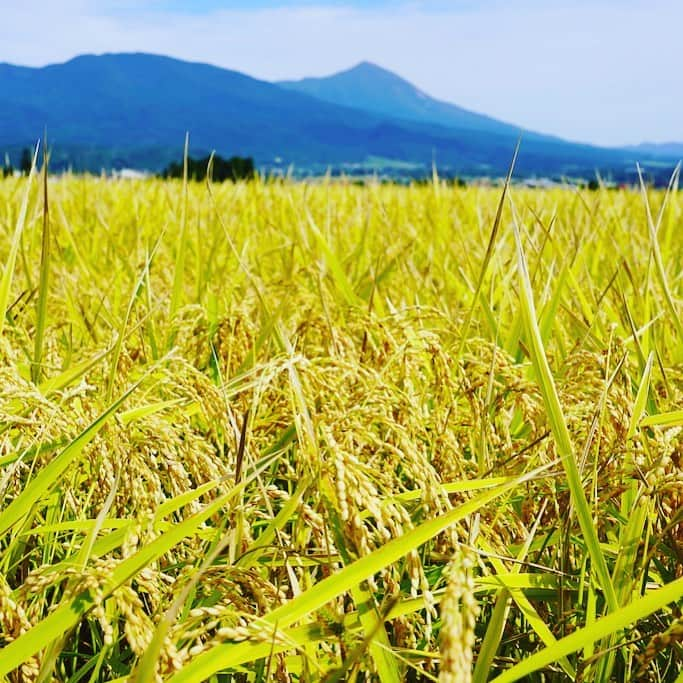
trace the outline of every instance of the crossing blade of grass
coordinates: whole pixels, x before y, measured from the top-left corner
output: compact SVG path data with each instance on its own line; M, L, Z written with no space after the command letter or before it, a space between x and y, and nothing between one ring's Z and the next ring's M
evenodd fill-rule
M57 532L82 532L85 534L89 533L96 525L103 529L112 530L124 527L129 525L131 521L123 519L110 517L105 520L100 526L98 519L89 519L73 520L40 525L22 532L22 536L37 536L49 534L53 534Z
M189 133L186 132L184 148L182 207L180 233L178 239L170 306L169 317L172 321L182 302L182 298L184 279L184 272L187 248L187 227L188 205L188 166L189 144ZM170 347L172 344L172 338L169 342Z
M67 629L74 627L78 622L95 604L95 597L87 589L63 604L35 626L5 647L0 660L0 676L6 675L59 637ZM198 527L213 515L217 513L243 488L243 484L234 488L207 505L199 512L180 523L172 526L167 531L139 550L133 555L119 563L112 571L101 591L103 600L116 589L159 558L184 539L197 532Z
M113 403L93 422L62 450L60 454L53 459L27 484L19 495L0 514L0 537L26 516L37 501L58 482L62 474L79 459L85 447L114 415L127 398L129 398L140 385L145 376L133 385L119 398Z
M493 549L481 534L477 539L477 544L482 550L486 559L490 561L496 573L494 577L511 596L519 610L538 637L547 647L554 646L557 641L550 628L533 605L531 601L520 588L508 579L501 578L506 574L506 568L504 563L495 553ZM569 678L574 680L576 673L575 669L566 657L560 657L558 662Z
M654 360L654 352L650 352L644 369L636 396L634 407L627 434L627 439L630 439L634 436L637 429L645 412L649 393L651 372Z
M531 360L543 399L550 425L566 476L572 501L592 564L605 596L609 610L613 611L619 606L609 571L600 544L589 505L583 487L575 452L543 345L537 321L531 284L516 218L513 210L513 228L517 251L520 286L520 302Z
M9 255L5 265L2 278L0 281L0 337L2 334L4 325L8 310L10 299L11 288L17 257L21 242L21 238L25 225L33 179L35 172L39 147L39 142L36 146L29 176L26 182L26 187L10 245Z
M88 531L85 540L77 554L75 564L85 570L96 538L106 521L110 510L114 502L121 476L121 467L116 472L114 483L93 525ZM57 660L71 632L71 629L65 629L61 636L53 641L47 649L42 658L41 664L36 683L40 683L51 680ZM77 580L73 578L68 581L67 593L71 591Z
M172 625L186 601L199 582L206 571L214 562L230 541L222 529L222 537L212 550L205 556L198 570L192 578L183 588L159 622L150 643L138 664L130 683L144 683L155 679L157 664L164 642ZM226 524L230 521L227 515L224 519Z
M364 640L355 650L359 658L367 651L371 657L381 683L389 683L400 680L398 667L385 626L385 619L381 617L379 608L375 597L365 581L350 588L351 598L355 606L359 622L365 636ZM328 527L332 530L334 543L345 566L349 566L352 562L342 530L342 525L337 509L331 501L332 497L329 491L324 494L328 501L327 506ZM337 672L332 678L336 680L335 676L341 676L345 673L342 665L342 670Z
M483 285L485 276L492 257L502 218L505 201L511 181L521 142L521 137L517 142L509 169L504 184L503 189L497 209L489 240L477 281L474 292L471 305L461 331L461 340L458 353L458 358L462 356L464 348L469 336L469 332L477 305L479 304L479 298Z
M487 624L485 636L478 653L472 678L472 683L486 683L489 677L492 663L501 641L507 621L512 600L510 592L506 589L502 589L497 593L495 605Z
M444 494L463 493L469 493L478 490L497 487L514 481L516 477L495 477L476 479L468 479L461 481L443 483L440 487ZM405 503L413 501L419 501L428 494L424 489L416 488L409 491L384 498L380 504L384 506L394 503Z
M658 216L657 223L653 221L646 188L640 167L638 165L638 173L641 190L646 209L649 233L651 241L651 247L654 258L657 276L665 298L666 305L678 336L676 348L680 348L683 343L683 325L676 309L666 273L657 234L666 204L670 196L671 190L679 174L681 165L679 163L673 173L665 194L662 206Z
M31 371L32 381L38 385L44 372L42 366L45 328L47 317L47 301L49 288L50 254L51 241L48 196L48 165L47 142L45 138L43 149L43 223L41 247L40 273L36 311L36 325L34 343L34 356Z
M163 522L168 517L207 494L228 482L226 478L216 480L212 480L196 488L179 495L161 504L155 512L153 523L158 530L165 524L167 529L170 522ZM90 553L90 558L99 558L113 551L122 545L134 523L134 519L115 520L112 526L113 530L96 541L92 546ZM54 571L66 569L73 566L77 559L77 554L53 566ZM87 530L91 529L94 523L91 519L84 523L74 522L70 523L72 530L82 529ZM271 463L267 461L260 464L258 471L262 473ZM253 476L251 473L245 481L250 482ZM56 530L63 530L61 526ZM35 528L31 533L36 533ZM104 528L109 528L106 524Z
M362 583L375 573L406 555L455 523L470 515L521 483L541 475L549 467L543 467L522 476L507 484L481 494L441 516L431 519L400 537L390 541L370 554L354 562L338 572L322 580L314 586L260 620L261 625L277 625L277 629L286 629L319 609L327 603ZM170 679L174 683L193 683L206 680L216 672L237 666L251 660L250 643L223 643L203 652Z
M127 327L136 301L145 281L148 276L151 264L164 237L163 229L149 255L135 284L123 319L117 332L116 340L113 346L113 356L111 360L110 371L107 386L106 400L108 404L112 397L122 349Z
M242 643L245 655L244 662L254 662L285 651L296 650L302 650L311 644L323 641L329 641L336 636L332 630L318 624L307 624L302 626L278 631L278 635L282 637L282 641L278 638L277 642L267 641L246 641ZM129 678L112 680L112 683L124 683ZM177 676L185 672L183 669Z
M294 493L283 506L277 515L267 527L250 546L244 554L237 560L236 565L246 568L256 566L262 554L267 547L276 540L278 532L293 518L297 508L300 504L304 494L310 485L310 479L304 477L299 483Z
M683 425L683 410L677 410L675 411L661 413L644 417L640 422L640 427L651 427L655 426L667 428L679 426Z
M593 624L579 629L559 641L554 645L534 654L493 679L493 683L511 683L522 679L570 654L579 650L589 644L622 630L671 604L678 604L683 598L683 578L680 578L649 593L624 607L620 608L597 620Z
M360 584L350 589L353 601L357 608L359 619L365 634L365 640L362 646L366 646L372 658L377 671L378 677L381 683L399 683L400 677L396 659L391 650L390 642L383 619L374 597L364 584Z
M385 609L381 614L375 606L364 614L364 607L358 607L359 618L364 627L365 637L344 660L338 669L325 676L322 683L336 683L349 679L349 672L353 672L357 664L361 659L365 651L369 650L377 668L378 677L381 682L392 681L399 681L399 673L395 658L389 648L389 643L384 624L389 610ZM361 605L367 604L360 598ZM384 635L378 637L378 632ZM372 599L368 592L368 597Z
M171 400L161 401L155 403L143 405L123 412L120 415L121 422L126 425L130 424L138 420L143 419L177 406L183 406L185 409L196 404L189 403L184 399L169 399Z
M205 556L199 569L181 591L158 624L151 642L137 666L132 680L142 682L152 680L155 676L156 664L169 629L183 607L201 579L203 574L213 563L228 544L230 539L225 535L224 526L212 532L219 537L213 547ZM242 493L247 484L258 478L265 468L263 467L253 470L243 483L236 485L230 495L235 496ZM225 524L233 518L224 515Z
M259 345L264 343L271 338L277 345L280 350L285 350L286 346L282 338L282 329L279 323L280 313L274 314L271 311L261 285L238 250L216 202L211 183L207 183L207 191L216 219L221 227L226 240L242 271L253 288L261 305L262 312L264 319L264 336L259 339ZM253 365L253 354L248 354L240 371L245 371Z
M635 434L639 426L641 419L645 412L647 406L650 387L651 376L654 359L654 352L651 351L646 362L636 396L627 434L627 439L630 440ZM633 480L627 484L626 489L622 495L621 500L621 513L628 519L633 511L633 505L635 504L638 487L637 481ZM633 455L628 455L627 466L632 470L635 465L633 459ZM616 586L618 574L616 565L613 575L615 578L615 586ZM620 529L620 536L622 536L628 526ZM624 604L621 600L619 604Z
M627 511L628 523L620 529L618 553L613 572L613 581L620 606L628 605L633 595L635 587L641 583L641 574L639 568L640 552L644 534L647 528L647 520L649 512L647 499L638 500L629 490L623 495L626 502L631 504L631 508ZM607 653L598 663L596 680L611 680L618 642L621 637L620 631L614 631L604 642L601 649ZM647 554L647 543L643 552Z
M545 345L550 337L560 305L564 291L567 278L567 269L565 265L561 270L555 290L542 315L541 322L539 326L542 341Z
M40 390L45 396L49 396L72 385L94 368L110 354L115 351L118 340L115 343L91 358L85 360L70 367L61 373L47 380L40 384ZM121 343L135 333L151 317L148 312L144 318L125 333L125 337ZM156 366L158 366L158 359L155 359Z
M323 253L326 265L330 270L334 284L341 295L349 306L362 306L363 302L355 293L353 288L345 273L341 263L316 224L308 210L306 213L310 229L314 236L319 248Z
M511 593L506 587L499 591L493 612L489 620L484 638L478 654L472 679L472 683L485 683L488 679L490 672L490 668L502 638L511 603ZM513 574L519 574L528 553L548 503L544 503L517 557L518 562L513 569Z

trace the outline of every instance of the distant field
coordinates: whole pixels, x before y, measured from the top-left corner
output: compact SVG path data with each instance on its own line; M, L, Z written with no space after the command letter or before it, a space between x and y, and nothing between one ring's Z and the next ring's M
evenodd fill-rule
M683 203L680 193L617 191L513 189L501 204L502 188L281 183L207 185L65 177L47 182L47 207L41 178L0 181L0 564L0 681L367 681L679 681L683 653L683 462L683 305Z

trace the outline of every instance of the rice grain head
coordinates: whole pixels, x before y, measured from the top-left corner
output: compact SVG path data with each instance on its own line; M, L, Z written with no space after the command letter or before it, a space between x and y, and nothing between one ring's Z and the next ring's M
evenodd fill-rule
M472 554L460 547L445 571L448 583L441 604L441 618L440 645L441 661L439 675L439 683L470 683L472 679L473 649L475 644L475 623L480 610L474 595L474 582L472 572L474 565Z

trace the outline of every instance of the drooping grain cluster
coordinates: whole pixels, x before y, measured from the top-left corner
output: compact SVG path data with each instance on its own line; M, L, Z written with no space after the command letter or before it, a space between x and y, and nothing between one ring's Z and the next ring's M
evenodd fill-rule
M652 227L637 191L514 190L515 216L506 207L478 301L472 301L501 193L500 188L274 183L188 187L186 208L180 183L63 177L49 182L51 237L48 317L38 384L32 381L43 206L36 190L30 196L0 342L0 672L11 680L203 680L225 671L235 680L485 680L500 674L508 680L626 679L639 671L671 681L682 657L675 603L683 594L682 463L683 342L666 298L680 311L682 255L676 247L683 206L673 193L655 224L664 193L650 192ZM517 220L534 295L538 333L548 357L573 453L618 605L595 573L595 551L576 519L581 500L568 483L545 388L534 370L532 345L520 311L523 292L511 224ZM5 263L27 180L9 179L0 184L0 263ZM637 611L603 632L589 631L604 618L636 604ZM653 232L666 279L657 277ZM562 638L586 635L565 653Z

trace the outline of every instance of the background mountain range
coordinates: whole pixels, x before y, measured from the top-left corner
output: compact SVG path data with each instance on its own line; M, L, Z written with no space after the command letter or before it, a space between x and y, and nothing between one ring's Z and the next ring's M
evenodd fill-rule
M328 168L357 172L372 170L391 173L419 175L429 171L434 162L443 174L501 176L506 170L519 135L523 137L517 172L522 175L595 177L596 171L619 181L633 179L638 160L656 181L667 177L677 159L683 156L683 144L649 145L618 149L579 144L537 133L434 99L391 72L366 62L330 77L270 83L230 70L148 54L108 54L99 56L84 55L64 63L35 69L0 63L0 152L8 152L16 165L22 148L31 145L46 127L53 152L53 168L73 167L77 170L129 167L156 171L179 158L186 130L190 132L192 155L203 155L213 150L224 156L252 156L260 167L269 170L294 165L303 172L321 172Z

